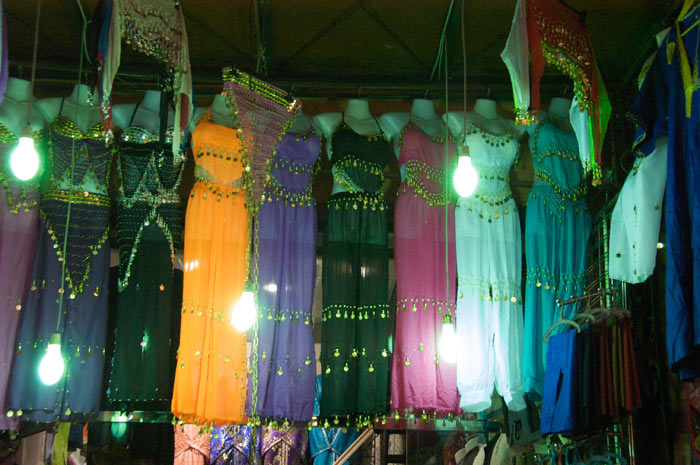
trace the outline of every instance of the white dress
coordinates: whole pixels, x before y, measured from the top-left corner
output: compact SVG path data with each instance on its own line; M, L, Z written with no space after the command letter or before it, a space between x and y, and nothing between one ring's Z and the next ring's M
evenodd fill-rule
M611 278L630 283L641 283L651 275L655 266L662 211L662 205L667 175L667 142L665 138L658 138L654 149L648 156L637 158L620 192L612 214L609 245L609 273Z
M523 345L523 319L521 294L522 262L520 222L516 205L509 186L509 172L517 156L519 144L512 133L501 136L492 135L472 125L467 125L466 142L469 147L472 163L479 175L479 183L474 194L467 198L460 198L455 214L458 287L456 330L461 352L457 367L457 382L461 397L460 407L467 412L481 412L490 406L494 383L499 394L504 397L509 409L517 411L525 408L521 364Z

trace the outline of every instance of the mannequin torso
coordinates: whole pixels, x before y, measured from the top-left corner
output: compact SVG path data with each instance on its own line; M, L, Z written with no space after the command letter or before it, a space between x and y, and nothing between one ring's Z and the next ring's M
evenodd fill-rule
M2 105L0 105L0 123L16 136L20 138L23 128L26 124L27 113L31 90L29 81L22 80L14 78L9 78L5 95ZM30 118L31 118L30 125L33 131L39 130L44 127L45 121L41 114L36 109L36 101L32 98L34 105Z
M153 134L158 134L160 130L160 106L161 92L150 90L144 93L144 97L139 104L130 104L114 105L112 112L115 126L123 130L131 126L137 127L145 129ZM174 111L169 107L167 125L164 131L173 126L174 118Z
M221 94L215 94L211 104L209 107L197 107L195 110L194 115L190 123L190 132L192 132L203 116L204 118L208 111L211 112L209 116L213 122L219 125L231 128L235 127L231 111L225 97Z
M72 93L68 96L64 98L49 98L38 101L36 106L39 111L47 121L53 121L57 116L61 115L74 122L81 131L85 134L91 128L101 122L101 116L97 96L94 92L92 96L92 103L88 100L90 95L90 90L88 86L83 84L75 85Z
M477 99L471 112L466 112L466 125L473 125L486 132L495 135L504 135L508 133L512 133L519 137L526 131L523 128L518 126L512 121L505 119L498 114L497 105L496 101L484 99ZM461 139L464 130L465 122L465 114L460 111L454 111L446 114L444 116L452 134L456 138Z
M389 113L382 115L379 119L382 126L387 131L394 143L395 153L398 159L400 153L400 149L399 145L401 132L409 122L413 122L417 126L426 134L433 137L445 137L445 124L436 113L433 101L424 99L414 99L410 112L401 112Z
M289 132L300 134L307 133L315 129L312 119L300 109L295 118L294 124L292 126L289 130Z
M569 112L572 102L570 99L556 97L551 100L549 107L546 111L540 110L538 113L538 122L547 119L564 131L573 132L573 129L569 117ZM527 127L529 132L534 132L534 124Z
M332 156L332 137L334 132L340 123L343 122L352 130L361 135L370 136L380 134L390 140L390 134L383 129L379 121L370 112L369 105L366 100L348 99L346 110L342 113L336 112L316 115L313 119L315 126L321 130L327 142L327 152L330 159ZM334 182L332 194L340 192L346 192L346 189L336 182Z

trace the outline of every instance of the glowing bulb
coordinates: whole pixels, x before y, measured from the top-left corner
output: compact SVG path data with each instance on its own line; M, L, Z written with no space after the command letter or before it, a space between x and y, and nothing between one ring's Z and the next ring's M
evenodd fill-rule
M455 189L460 197L470 197L474 192L478 183L478 175L472 164L471 157L468 155L460 153L458 160L458 164L453 176L453 181Z
M457 362L459 346L453 323L444 323L442 327L442 332L439 344L439 352L444 361L450 364Z
M39 157L34 145L34 141L31 135L31 127L27 125L23 128L22 135L19 139L17 146L12 153L10 157L10 166L13 173L16 178L22 181L26 181L32 179L38 171L39 167Z
M47 350L39 365L39 375L40 379L45 385L50 386L56 384L64 374L65 364L61 354L61 347L60 334L55 333L50 336Z
M232 318L231 322L238 331L243 332L247 331L253 324L257 316L257 311L254 294L251 290L246 290L242 293L241 297L234 307L232 313Z

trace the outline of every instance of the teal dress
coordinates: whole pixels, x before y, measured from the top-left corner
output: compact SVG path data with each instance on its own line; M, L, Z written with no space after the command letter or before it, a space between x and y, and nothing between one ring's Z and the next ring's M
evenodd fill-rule
M525 380L525 392L535 398L541 397L544 383L546 348L543 337L553 323L559 318L557 300L566 300L584 293L586 252L591 226L591 219L585 203L586 183L578 152L578 143L574 133L563 130L545 118L531 130L530 144L535 174L534 184L529 195L526 213L525 236L526 271L525 286L523 375ZM576 310L574 304L564 307L564 318L570 318Z

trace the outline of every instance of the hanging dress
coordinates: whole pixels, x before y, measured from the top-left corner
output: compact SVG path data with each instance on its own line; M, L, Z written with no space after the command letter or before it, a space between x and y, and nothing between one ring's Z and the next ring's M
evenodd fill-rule
M394 251L397 286L396 338L392 367L391 390L392 408L403 413L408 409L436 412L440 414L458 414L459 395L457 390L455 365L440 361L437 346L449 301L449 312L454 316L456 288L456 268L454 222L454 204L450 202L448 223L449 241L449 260L446 265L446 246L445 139L429 136L410 121L401 133L399 165L406 168L405 179L399 188L395 205L394 228ZM449 142L450 164L455 154L455 146ZM446 298L447 267L449 270L449 299Z
M288 427L277 429L269 428L262 434L261 455L263 465L298 465L307 464L306 459L308 448L308 434L307 427L302 425L292 425Z
M311 420L313 412L313 397L316 366L311 312L316 268L316 238L317 228L315 203L311 191L312 174L320 151L320 141L317 135L286 133L277 145L273 157L270 178L264 194L265 201L260 205L257 220L259 244L259 269L257 371L251 374L248 384L248 403L251 411L253 399L257 405L253 416L307 422ZM257 376L257 393L253 394L253 376Z
M609 245L609 274L611 278L634 284L645 281L653 272L655 266L662 212L662 206L667 174L667 142L665 138L659 138L653 151L647 155L640 152L618 196L611 218Z
M210 465L250 465L255 464L260 451L260 443L261 429L256 427L255 436L255 440L253 440L252 435L253 430L251 426L242 425L215 427L212 433L212 437L210 445Z
M173 154L169 131L156 134L131 124L121 135L118 165L121 183L118 204L117 230L120 261L114 342L107 393L109 400L118 404L118 408L130 408L167 410L170 404L175 360L171 360L172 348L172 324L178 320L182 296L175 293L181 286L174 281L182 276L174 268L175 250L182 247L183 218L178 191L184 164L178 155ZM138 109L137 104L132 119Z
M0 198L0 430L7 429L13 426L14 418L9 418L4 414L7 410L6 399L8 385L10 377L20 319L25 302L36 246L36 240L38 228L37 187L35 182L21 182L15 179L9 169L9 159L19 139L4 125L0 124Z
M460 406L467 412L481 412L490 406L494 383L498 393L503 397L509 409L517 411L525 408L521 366L523 331L521 287L521 235L519 215L510 189L509 174L518 154L519 145L513 134L494 135L470 123L466 128L465 137L469 147L473 166L478 174L478 185L472 197L460 198L455 214L457 245L457 270L459 278L459 293L457 303L456 333L461 345L457 368L457 382L461 398Z
M343 452L356 440L359 435L357 429L353 428L330 427L330 423L326 420L328 426L312 428L308 434L310 455L314 465L333 465ZM317 375L315 386L314 407L314 416L319 414L320 401L322 392L322 375ZM351 462L346 461L344 465Z
M174 426L174 465L207 465L210 454L210 438L206 431L203 431L203 427L187 424Z
M331 136L333 180L347 190L332 195L328 203L328 217L323 246L323 301L321 357L324 391L321 401L320 413L325 417L340 415L372 415L385 412L387 407L389 360L389 347L387 215L382 185L384 179L383 170L388 161L390 146L377 122L378 135L366 136L353 131L343 120Z
M99 410L107 321L110 246L108 238L110 203L108 191L110 169L113 147L107 144L102 125L98 124L84 133L59 110L59 114L41 134L41 150L50 167L50 188L40 199L40 231L27 300L17 340L8 407L23 414L22 419L41 422L67 421L90 418ZM55 331L61 335L61 353L65 363L65 372L56 385L47 386L37 380L37 369L45 353L49 338ZM67 242L67 256L63 255L63 248L71 185L73 186ZM63 293L61 322L57 330L59 311L58 300ZM71 154L74 147L74 168L71 181ZM65 282L61 284L62 266L65 259Z
M546 346L542 338L554 322L559 319L559 309L555 301L582 295L585 287L585 270L587 246L591 225L591 219L585 203L586 183L578 154L578 144L574 133L563 130L545 118L534 129L530 137L530 146L535 174L535 180L528 199L525 231L526 275L523 368L526 393L541 396L544 385ZM575 305L568 305L563 308L563 317L569 319L575 314Z
M244 204L244 193L242 189L243 147L238 130L215 124L208 112L196 126L192 138L196 181L191 191L186 213L185 226L183 293L180 340L173 393L172 412L186 422L225 424L245 422L246 352L244 333L237 332L231 322L231 311L242 294L246 277L246 252L248 244L248 214Z

